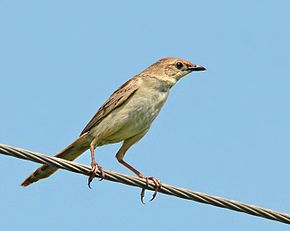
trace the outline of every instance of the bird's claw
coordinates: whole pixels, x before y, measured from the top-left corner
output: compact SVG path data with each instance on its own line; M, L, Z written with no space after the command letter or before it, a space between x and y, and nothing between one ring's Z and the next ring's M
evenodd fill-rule
M90 185L93 180L97 174L98 170L99 171L99 175L100 179L99 181L101 181L105 178L105 174L101 166L97 165L96 163L92 163L92 168L89 175L88 182L88 187L91 188L91 185Z
M160 180L157 179L153 177L145 177L146 183L147 188L149 184L149 180L153 181L153 182L155 186L155 190L150 201L153 201L157 195L157 194L161 187L161 183ZM145 192L146 189L144 187L141 192L141 201L144 205L145 204L144 200Z

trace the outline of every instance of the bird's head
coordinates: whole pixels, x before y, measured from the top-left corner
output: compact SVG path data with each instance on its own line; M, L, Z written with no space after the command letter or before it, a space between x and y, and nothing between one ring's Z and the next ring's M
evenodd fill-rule
M186 60L185 60L177 58L168 57L170 58L165 58L161 59L155 63L145 70L146 74L154 75L156 77L160 79L165 79L163 80L169 79L175 82L177 81L186 75L194 71L202 71L206 70L206 68L200 65L194 64Z

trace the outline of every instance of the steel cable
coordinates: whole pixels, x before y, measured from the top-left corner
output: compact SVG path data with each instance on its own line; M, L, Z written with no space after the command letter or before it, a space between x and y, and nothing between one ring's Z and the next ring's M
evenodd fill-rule
M191 200L202 203L213 205L219 207L237 211L264 218L278 221L283 223L290 224L290 214L281 213L276 211L259 207L252 205L247 204L236 201L214 196L199 192L194 192L186 189L180 188L163 183L159 192L169 195L179 197L184 199ZM78 163L44 155L39 153L33 152L19 148L17 148L2 144L0 144L0 153L11 156L44 164L55 166L55 167L78 173L85 175L89 175L91 169L89 166L83 165ZM110 181L117 182L154 191L155 189L153 182L149 182L147 186L145 180L135 177L110 171L105 171L105 179Z

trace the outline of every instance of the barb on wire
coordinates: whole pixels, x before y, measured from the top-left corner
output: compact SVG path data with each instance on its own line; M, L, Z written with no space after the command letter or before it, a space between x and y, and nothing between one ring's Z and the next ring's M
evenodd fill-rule
M287 214L268 209L263 208L252 205L247 204L236 201L214 196L199 192L196 192L162 183L162 186L159 192L165 194L182 198L219 207L246 213L252 215L262 217L268 219L275 220L283 223L290 224L290 214ZM0 144L0 153L11 156L44 164L51 165L55 167L78 173L85 175L89 175L91 168L88 166L58 158L52 157L22 149L9 146L8 145ZM105 180L121 183L154 191L156 186L151 182L147 185L145 180L139 178L126 175L110 171L105 171Z

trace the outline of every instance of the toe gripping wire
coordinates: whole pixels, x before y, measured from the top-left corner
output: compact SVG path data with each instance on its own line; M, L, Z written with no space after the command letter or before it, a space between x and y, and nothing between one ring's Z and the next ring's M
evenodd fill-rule
M283 213L272 210L259 207L236 201L214 196L199 192L196 192L162 183L162 187L157 192L181 198L211 205L236 211L241 212L260 217L288 224L290 224L290 214ZM59 158L51 157L38 153L2 144L0 144L0 153L18 158L49 165L77 173L89 176L91 172L91 167L74 162L65 160ZM156 187L152 181L146 181L146 179L142 179L135 177L110 171L104 171L105 175L104 179L107 180L145 189L155 191ZM102 175L98 171L96 177L102 178Z

